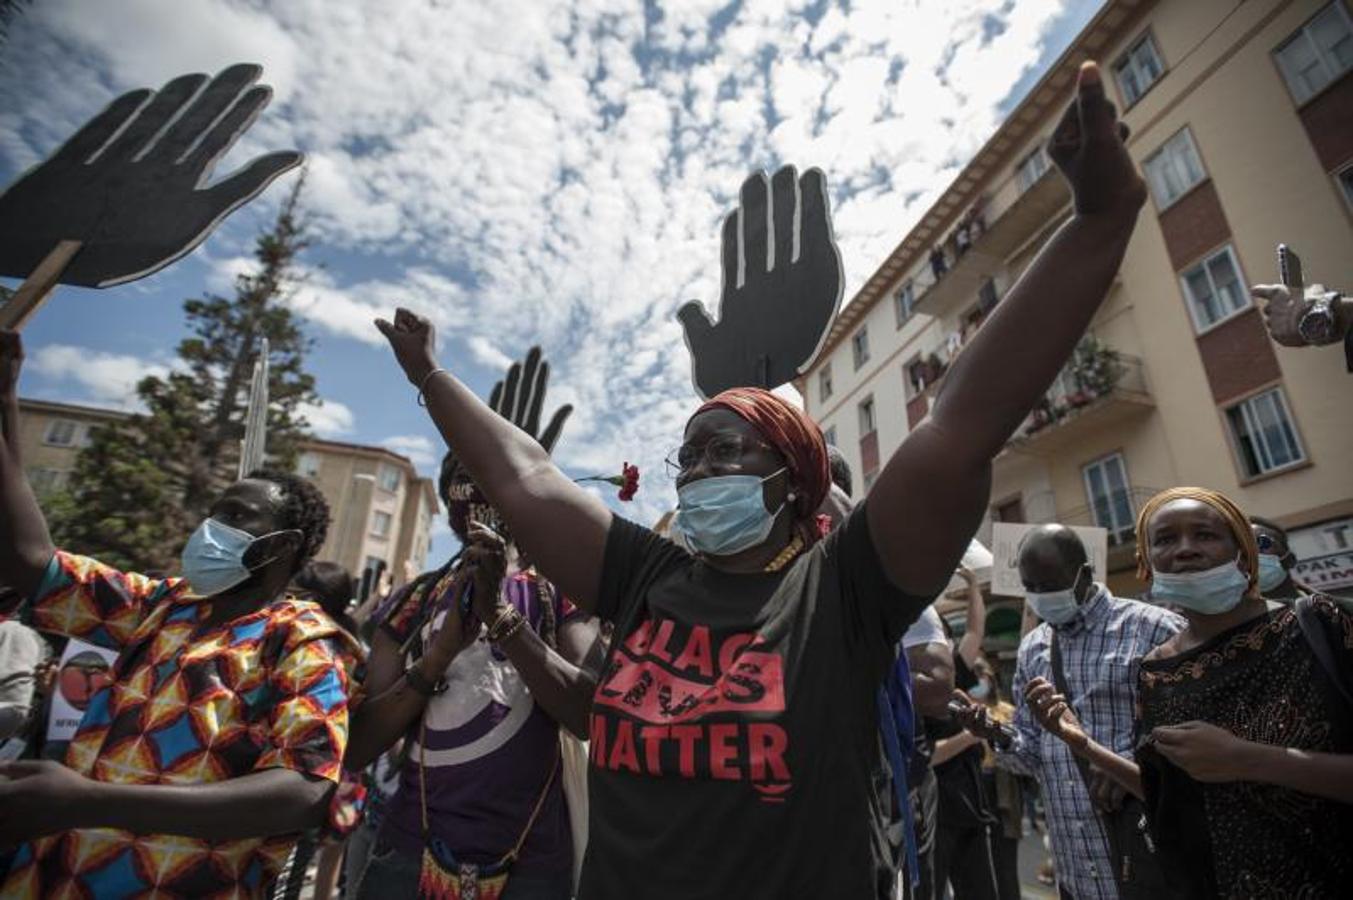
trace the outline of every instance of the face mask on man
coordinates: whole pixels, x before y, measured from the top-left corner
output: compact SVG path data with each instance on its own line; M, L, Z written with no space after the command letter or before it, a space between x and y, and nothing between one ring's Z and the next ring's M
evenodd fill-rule
M245 565L244 556L254 542L270 535L256 537L249 533L224 524L212 518L203 521L190 537L181 554L181 573L196 594L203 596L215 595L238 585L250 577L253 571L273 561L277 557L272 557L259 563L252 568Z
M1259 553L1258 558L1258 585L1262 593L1266 593L1278 587L1288 579L1288 573L1279 556L1267 553Z
M1205 615L1216 615L1228 612L1240 603L1249 585L1249 578L1238 566L1235 560L1204 571L1179 573L1166 573L1153 569L1150 595L1154 600L1173 604L1183 609Z
M716 556L732 555L763 542L769 535L779 514L785 507L784 502L774 513L766 509L762 484L787 470L783 468L767 476L741 475L713 476L688 483L678 489L678 508L672 524L673 533L681 535L688 547L698 552Z
M1034 612L1043 620L1054 626L1067 623L1074 617L1079 607L1076 597L1076 587L1085 569L1081 568L1071 586L1064 589L1044 592L1034 591L1027 591L1027 599Z
M991 690L989 683L985 680L981 680L968 691L969 696L975 700L984 701L990 696Z

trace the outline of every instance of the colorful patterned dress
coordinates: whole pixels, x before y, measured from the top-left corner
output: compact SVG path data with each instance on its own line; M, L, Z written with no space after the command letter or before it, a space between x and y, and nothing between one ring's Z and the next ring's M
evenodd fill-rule
M279 766L337 782L348 732L348 683L345 664L353 644L314 603L287 596L223 624L209 625L211 603L190 594L185 581L123 573L88 558L57 552L29 610L33 626L120 650L112 682L93 696L67 753L66 764L88 778L109 783L182 785L218 782ZM41 838L21 847L0 892L4 898L257 897L274 878L295 843L296 835L213 841L170 835L138 835L116 829L83 829Z

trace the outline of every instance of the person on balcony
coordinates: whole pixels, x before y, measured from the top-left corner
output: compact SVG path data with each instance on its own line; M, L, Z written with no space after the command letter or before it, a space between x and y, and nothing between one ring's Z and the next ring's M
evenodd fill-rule
M933 275L936 280L940 279L947 271L947 264L944 251L941 246L937 245L930 250L929 261Z

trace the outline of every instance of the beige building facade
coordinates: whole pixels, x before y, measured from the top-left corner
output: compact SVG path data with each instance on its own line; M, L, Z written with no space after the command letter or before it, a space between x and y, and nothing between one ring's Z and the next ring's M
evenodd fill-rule
M1277 280L1275 248L1282 241L1301 253L1309 280L1353 292L1353 15L1346 0L1110 0L844 309L813 368L798 381L807 407L868 487L891 451L928 413L948 367L1050 235L1070 214L1070 194L1042 148L1073 92L1077 67L1087 57L1101 61L1111 97L1131 131L1128 147L1151 188L1119 274L1073 361L995 463L989 515L977 537L988 542L993 520L1103 526L1110 534L1110 586L1129 597L1141 591L1133 571L1134 517L1144 499L1165 486L1202 485L1225 491L1251 514L1270 517L1288 528L1304 580L1329 591L1353 592L1353 375L1345 371L1342 347L1289 349L1271 342L1247 286Z
M426 568L434 518L439 510L433 481L420 476L410 459L381 447L312 439L302 442L297 467L299 473L317 483L329 503L333 520L318 559L338 562L357 576L378 562L390 572L396 584L403 582L407 564L416 574ZM22 398L20 446L27 476L39 496L66 487L80 450L88 444L92 428L125 419L128 412Z

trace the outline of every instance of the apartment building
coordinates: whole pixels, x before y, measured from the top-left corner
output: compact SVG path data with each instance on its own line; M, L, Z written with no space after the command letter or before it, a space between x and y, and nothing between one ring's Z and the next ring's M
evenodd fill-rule
M433 519L439 509L433 481L420 476L410 459L381 447L312 439L302 443L297 471L316 482L331 506L332 520L328 535L318 559L339 562L357 575L377 563L391 572L397 584L402 582L407 562L415 573L426 569ZM128 412L39 400L21 399L20 447L28 478L39 496L66 487L80 450L88 444L91 429L128 418Z
M1073 93L1077 68L1087 57L1101 61L1112 98L1132 132L1128 144L1151 189L1120 272L1075 357L996 461L988 517L977 537L988 540L992 521L1068 523L1108 529L1110 585L1125 596L1141 591L1133 573L1134 516L1144 499L1165 486L1195 484L1221 489L1251 513L1274 518L1289 529L1304 579L1328 591L1353 592L1353 375L1345 371L1342 348L1286 349L1271 342L1246 286L1277 280L1275 248L1282 241L1301 253L1309 280L1353 292L1353 14L1344 0L1110 0L844 308L813 368L797 382L807 408L868 487L888 454L927 416L950 364L1052 233L1070 214L1070 194L1042 148Z

